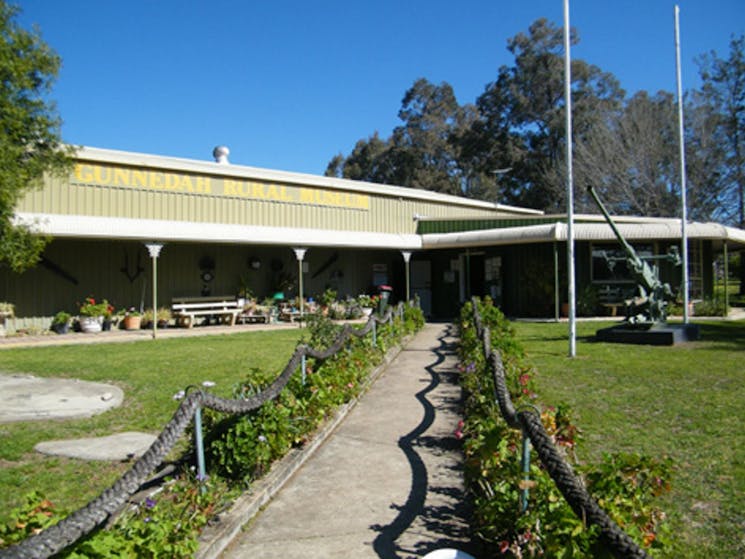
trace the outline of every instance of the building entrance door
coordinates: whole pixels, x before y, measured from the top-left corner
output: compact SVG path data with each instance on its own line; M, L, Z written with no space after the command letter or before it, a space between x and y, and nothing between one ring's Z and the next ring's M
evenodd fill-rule
M425 317L431 316L432 312L431 262L423 260L412 260L411 265L411 286L412 296L418 296L420 301L420 305Z

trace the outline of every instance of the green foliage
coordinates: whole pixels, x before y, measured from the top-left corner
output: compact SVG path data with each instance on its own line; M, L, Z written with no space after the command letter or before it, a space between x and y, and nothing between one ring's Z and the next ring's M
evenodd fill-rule
M415 306L405 305L404 310L404 333L409 334L414 333L423 327L425 323L425 318L422 309L417 305Z
M28 226L15 226L11 221L16 204L27 191L38 186L44 173L61 174L71 170L71 149L62 144L59 131L60 121L53 104L49 99L49 93L60 66L60 59L42 40L37 34L20 28L15 21L18 9L0 1L0 71L3 85L0 89L0 211L0 262L4 262L15 271L20 272L36 264L48 238L36 235Z
M715 298L711 299L707 298L694 304L694 315L701 316L726 316L727 312L723 299Z
M198 548L198 536L225 496L225 488L215 486L207 481L201 482L185 475L169 481L156 493L125 510L111 528L100 530L76 544L60 556L68 559L128 557L149 558L167 557L182 558L192 557Z
M577 312L579 316L597 316L600 307L597 289L592 285L587 285L578 293L577 300Z
M71 319L70 313L64 311L60 311L52 318L52 325L64 325L69 323Z
M325 307L329 307L332 303L336 301L337 297L337 291L329 288L324 291L320 298L321 305Z
M335 323L326 316L320 313L314 313L307 316L307 325L309 337L305 343L316 350L324 350L330 347L335 341L341 332L342 326Z
M53 503L36 491L27 495L22 506L10 511L10 520L4 524L0 524L0 548L4 548L19 542L36 533L56 523L58 519Z
M473 325L472 302L463 306L459 322L461 342L460 353L462 385L466 394L466 417L456 432L456 437L464 439L465 477L474 502L473 531L491 547L518 557L605 557L608 553L600 547L597 528L587 526L575 515L549 476L540 466L536 454L532 456L529 482L524 481L521 464L521 432L509 427L502 418L494 397L493 379ZM616 522L652 555L667 543L663 514L652 500L669 489L671 465L669 460L660 461L627 454L610 455L599 465L579 465L574 457L580 436L568 406L562 404L557 407L547 407L541 414L542 422L560 452L584 474L589 490ZM524 351L515 339L515 330L491 301L477 301L484 325L490 328L492 347L502 351L507 384L514 406L535 405L537 396L534 390L534 371L524 363ZM529 489L529 505L525 513L520 513L520 493L525 488Z

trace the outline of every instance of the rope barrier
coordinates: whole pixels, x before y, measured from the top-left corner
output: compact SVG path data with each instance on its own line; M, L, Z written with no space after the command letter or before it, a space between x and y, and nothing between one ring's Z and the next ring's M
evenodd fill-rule
M502 416L510 427L522 429L529 438L541 462L576 515L585 522L599 527L601 540L615 557L626 559L640 559L649 557L647 553L611 519L590 495L582 481L554 444L550 436L545 429L537 410L525 409L516 412L507 389L504 367L500 351L491 349L491 339L488 327L484 327L478 308L478 299L473 297L472 302L474 323L478 338L482 340L485 359L490 366L494 382L495 397Z
M203 391L190 391L181 402L173 417L147 451L113 485L83 507L72 513L56 524L10 547L0 550L0 559L25 559L34 558L45 559L65 549L104 523L111 515L124 506L130 497L141 487L174 447L199 408L207 408L227 414L245 414L276 398L286 386L294 372L298 370L304 356L322 360L328 359L342 349L351 335L361 339L372 330L375 323L384 324L393 321L393 308L389 307L383 318L372 315L363 328L357 329L346 323L332 345L325 350L316 350L304 344L298 346L282 371L271 384L259 393L242 399L224 399Z

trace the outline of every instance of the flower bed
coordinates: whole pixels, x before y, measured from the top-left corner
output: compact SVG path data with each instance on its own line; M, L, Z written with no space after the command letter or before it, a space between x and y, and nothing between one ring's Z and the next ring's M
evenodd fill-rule
M525 557L591 557L606 556L597 527L588 526L576 516L533 453L526 480L521 461L522 432L509 427L501 415L494 397L493 379L474 326L472 303L463 307L460 319L460 357L463 387L466 393L466 419L456 428L456 437L463 439L466 470L466 482L474 501L473 530L488 547L506 556ZM671 462L630 454L607 455L601 464L578 464L574 452L579 440L579 430L573 423L570 409L560 404L555 407L545 407L541 413L541 419L554 444L582 476L591 494L617 524L653 557L664 549L668 537L664 513L654 504L654 498L668 490L671 471ZM512 327L501 312L488 299L478 305L483 324L489 327L492 348L501 352L510 396L516 408L540 405L534 387L534 371L527 365L523 350L515 338Z

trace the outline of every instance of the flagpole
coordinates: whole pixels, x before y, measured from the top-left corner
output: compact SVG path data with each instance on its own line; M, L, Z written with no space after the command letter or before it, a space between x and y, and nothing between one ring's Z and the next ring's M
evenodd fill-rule
M565 100L566 122L566 138L567 148L566 155L567 177L567 262L569 317L569 357L576 357L576 324L575 301L575 271L573 223L574 219L573 173L572 162L572 114L571 91L571 66L570 45L569 0L564 0L564 36L565 58Z
M679 138L680 187L681 191L681 223L682 257L683 277L682 281L683 293L683 320L686 325L689 321L689 285L688 262L687 217L686 186L685 148L682 85L679 23L679 6L675 4L674 11L675 35L676 65L677 87Z

